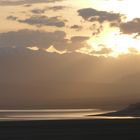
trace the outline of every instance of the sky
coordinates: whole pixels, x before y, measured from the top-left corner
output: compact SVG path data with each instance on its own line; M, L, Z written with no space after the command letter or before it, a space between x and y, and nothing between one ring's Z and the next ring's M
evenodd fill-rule
M29 0L0 0L0 109L25 109L60 108L118 108L123 107L131 103L140 101L140 86L139 88L140 80L140 17L139 2L136 0L85 0Z

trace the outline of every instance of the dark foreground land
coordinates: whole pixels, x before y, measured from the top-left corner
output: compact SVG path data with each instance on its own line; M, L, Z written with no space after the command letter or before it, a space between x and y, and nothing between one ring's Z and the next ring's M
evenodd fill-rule
M73 120L53 121L26 121L6 122L0 122L0 140L37 140L35 139L42 140L84 140L89 140L87 139L94 140L123 140L136 140L136 139L140 140L140 120L136 119L131 120L127 119L129 120Z

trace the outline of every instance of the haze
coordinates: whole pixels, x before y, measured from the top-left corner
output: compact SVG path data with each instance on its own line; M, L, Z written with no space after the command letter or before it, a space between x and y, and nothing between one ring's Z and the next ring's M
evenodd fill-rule
M140 11L138 5L138 1L133 0L133 5L130 0L75 0L40 0L36 1L32 0L0 0L0 73L0 109L29 109L68 108L108 108L113 109L122 107L133 102L139 102L140 98L140 42ZM132 5L134 10L130 10Z

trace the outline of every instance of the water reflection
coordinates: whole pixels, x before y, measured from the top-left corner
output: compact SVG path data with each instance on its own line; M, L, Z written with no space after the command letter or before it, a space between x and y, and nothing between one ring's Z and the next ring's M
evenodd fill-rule
M106 111L98 109L53 109L49 110L0 110L0 119L1 121L6 120L58 120L75 119L135 119L140 117L133 117L129 116L125 117L117 117L99 116L93 116L95 115L102 114L110 112L111 111Z

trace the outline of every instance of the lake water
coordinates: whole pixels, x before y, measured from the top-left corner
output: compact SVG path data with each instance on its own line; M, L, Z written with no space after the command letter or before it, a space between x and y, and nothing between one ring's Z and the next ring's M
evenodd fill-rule
M123 119L129 118L131 119L134 117L103 117L105 116L99 117L91 116L89 115L94 115L106 113L110 112L111 111L106 111L98 109L48 109L46 110L0 110L0 120L3 121L8 120L6 121L17 120L58 120L75 119L103 119L101 118L110 119L114 119L118 118Z

